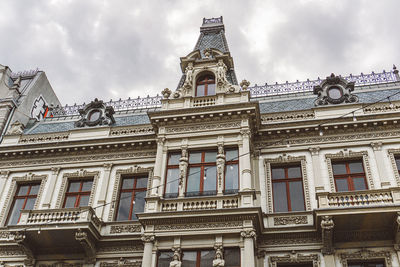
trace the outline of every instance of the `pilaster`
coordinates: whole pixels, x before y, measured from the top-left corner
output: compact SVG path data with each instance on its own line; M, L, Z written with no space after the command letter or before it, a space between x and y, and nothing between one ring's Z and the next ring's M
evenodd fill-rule
M113 166L112 163L107 163L103 164L103 166L104 171L103 174L102 181L100 189L99 199L98 199L97 203L99 206L99 207L96 211L98 217L101 218L103 217L104 209L104 205L106 202L109 184L110 177L112 166Z
M44 198L43 207L49 209L51 208L51 203L52 199L55 189L55 185L58 178L58 175L61 169L60 167L52 167L51 170L51 175L49 180L48 181L48 185L47 194L45 194Z
M391 185L388 173L387 172L387 167L385 163L385 160L387 156L383 150L382 149L382 142L371 142L370 144L373 150L374 154L375 161L377 166L377 168L379 175L380 184L382 188L389 188Z

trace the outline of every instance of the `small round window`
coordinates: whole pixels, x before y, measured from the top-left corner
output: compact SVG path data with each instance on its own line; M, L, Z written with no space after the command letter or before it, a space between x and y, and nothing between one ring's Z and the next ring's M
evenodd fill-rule
M94 110L90 112L88 118L88 119L90 122L94 122L98 120L99 119L101 115L101 111L99 110Z
M328 92L328 96L332 99L336 100L341 98L342 96L342 90L340 88L336 87L332 87L330 88L329 88Z

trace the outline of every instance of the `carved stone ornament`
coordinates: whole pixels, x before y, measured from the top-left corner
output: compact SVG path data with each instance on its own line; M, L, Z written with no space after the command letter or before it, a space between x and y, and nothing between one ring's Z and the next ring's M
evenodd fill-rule
M308 223L307 216L303 215L305 216L290 216L274 217L274 225L288 225L295 224L297 225L302 224L306 224Z
M348 267L348 260L352 261L355 260L361 260L365 261L366 260L370 260L383 259L385 262L385 266L387 267L391 267L392 265L392 261L391 252L389 251L376 251L364 249L355 252L349 253L340 253L339 256L341 262L343 267Z
M155 236L153 235L142 235L141 240L144 242L154 242L155 238Z
M142 263L140 260L129 261L126 259L121 257L120 259L114 262L104 262L100 263L100 267L113 267L117 266L126 267L140 267Z
M351 93L354 89L355 82L348 82L340 76L335 76L332 72L332 74L322 81L320 85L314 86L313 93L319 97L314 101L315 106L332 104L351 103L358 102L358 97Z
M269 259L270 266L275 267L279 266L277 265L279 264L304 263L312 263L312 267L319 267L320 265L320 258L318 254L303 254L297 253L293 251L289 254L282 256L270 256Z
M90 239L87 233L88 232L83 231L79 228L75 234L75 238L82 246L84 250L86 255L86 259L85 259L87 263L94 263L95 261L96 250L94 242Z
M220 246L215 246L215 256L213 262L213 267L223 267L225 264L225 260L223 258L223 249L222 245Z
M182 266L181 257L181 248L179 247L173 247L172 250L174 253L172 259L172 260L169 265L171 267L180 267Z
M111 125L115 123L113 115L115 112L112 106L106 106L103 101L96 99L87 105L86 105L84 109L78 109L81 116L80 120L75 122L75 127L90 127L100 125Z
M323 245L321 253L325 254L329 254L327 255L333 254L334 251L333 246L333 233L334 223L332 217L333 216L323 216L321 221L322 237L322 241Z
M167 88L165 88L161 93L165 99L169 98L169 97L171 94L171 90Z
M256 238L256 231L255 233L254 229L249 229L241 231L241 233L240 233L243 238Z
M248 86L249 88L250 82L244 79L240 84L240 85L244 91L247 90Z
M10 125L10 127L7 132L7 135L19 135L23 133L24 129L25 128L23 124L17 120L18 121L16 121Z

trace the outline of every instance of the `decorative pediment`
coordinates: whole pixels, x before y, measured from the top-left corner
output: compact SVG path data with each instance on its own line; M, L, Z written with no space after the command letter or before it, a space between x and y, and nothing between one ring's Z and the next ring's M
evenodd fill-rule
M358 102L358 97L352 94L354 87L355 83L346 81L346 80L339 76L335 76L332 72L332 74L322 81L320 85L314 86L313 93L319 96L314 102L315 106L334 104L351 103Z
M96 99L87 105L83 109L79 109L79 111L81 118L79 121L75 122L75 127L88 127L102 125L111 125L115 123L113 115L115 112L112 106L106 106L103 101Z

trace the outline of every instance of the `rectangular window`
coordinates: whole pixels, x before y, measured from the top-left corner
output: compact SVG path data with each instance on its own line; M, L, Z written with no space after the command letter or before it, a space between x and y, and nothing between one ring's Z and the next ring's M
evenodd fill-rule
M144 211L146 191L147 189L147 182L148 178L145 176L141 177L127 177L122 179L122 185L121 185L116 221L132 220L137 220L136 214Z
M84 180L70 180L68 185L68 189L66 193L63 207L66 208L79 207L88 206L90 194L92 188L93 180L90 180L86 179Z
M279 166L271 168L271 174L273 190L274 212L300 211L305 211L305 206L302 174L300 165L293 165L291 166Z
M385 267L385 264L383 260L379 260L381 261L377 261L361 262L350 262L348 263L348 267Z
M178 196L179 174L179 162L181 155L180 153L170 153L168 156L167 169L166 180L164 190L164 197L167 198L174 198Z
M366 177L362 161L360 159L359 161L343 162L332 162L332 166L335 183L337 192L351 191L368 189L367 186Z
M215 250L199 250L195 251L182 251L182 266L187 267L204 267L213 266L213 261L215 257ZM225 267L240 267L240 252L239 248L225 248L224 253ZM173 252L167 251L161 251L158 255L158 260L157 267L169 267L170 262L173 260Z
M7 224L10 225L16 225L19 221L22 210L32 210L36 201L38 192L39 191L40 183L35 183L33 184L22 184L18 185L16 193L14 197L12 207L8 217Z
M225 152L226 159L225 174L225 183L224 194L234 194L238 192L239 184L239 161L238 150L236 149L227 149Z
M215 195L217 191L216 189L217 183L216 174L216 161L217 151L209 151L201 152L195 151L197 152L189 152L189 159L188 174L186 186L186 196L213 195Z
M395 161L397 167L397 171L399 172L400 175L400 157L398 156L396 156Z

